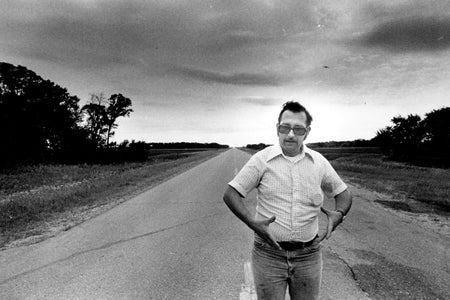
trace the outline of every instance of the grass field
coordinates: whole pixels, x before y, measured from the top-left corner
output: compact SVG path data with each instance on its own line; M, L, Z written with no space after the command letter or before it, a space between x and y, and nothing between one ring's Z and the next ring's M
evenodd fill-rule
M65 230L135 195L220 153L220 150L199 151L195 152L187 150L165 151L159 150L151 154L148 161L140 163L125 163L105 165L41 165L20 167L0 174L0 248L15 240L35 236L44 235L50 231Z
M360 154L362 155L346 156L337 158L331 161L332 164L339 173L347 177L350 181L379 192L394 194L398 197L405 199L412 199L435 206L445 212L450 212L450 170L446 169L419 167L387 160L378 154Z

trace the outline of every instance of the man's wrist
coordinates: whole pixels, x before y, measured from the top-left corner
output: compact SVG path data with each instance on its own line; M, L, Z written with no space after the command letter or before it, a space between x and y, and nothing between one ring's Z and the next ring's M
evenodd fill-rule
M253 230L254 230L255 226L255 220L253 219L248 219L246 223L249 228Z
M345 210L339 209L334 210L338 212L339 212L344 216L346 216L345 212L343 211Z
M346 215L343 210L339 209L337 209L334 211L341 213L342 217L342 221L345 219Z

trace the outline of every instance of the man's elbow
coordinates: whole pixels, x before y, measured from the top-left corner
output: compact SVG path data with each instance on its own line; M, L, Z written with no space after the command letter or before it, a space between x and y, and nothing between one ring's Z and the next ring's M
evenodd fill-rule
M352 196L351 192L347 189L341 194L343 194L343 198L347 203L349 207L350 208L352 204Z
M228 204L230 202L231 196L231 188L232 187L228 186L223 196L223 201Z
M230 186L228 186L223 196L223 199L226 204L229 204L234 198L239 197L239 193L233 188Z
M338 202L342 202L348 204L350 207L352 203L352 196L351 192L347 189L346 189L335 197L335 198Z

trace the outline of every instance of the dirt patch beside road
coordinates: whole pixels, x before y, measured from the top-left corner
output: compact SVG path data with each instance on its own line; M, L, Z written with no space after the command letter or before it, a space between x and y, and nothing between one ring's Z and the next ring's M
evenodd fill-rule
M378 206L400 216L413 224L417 224L443 236L450 236L450 212L440 209L440 207L411 199L400 193L393 193L391 194L374 191L353 182L349 179L344 177L344 181L349 182L353 185L358 196L373 202Z

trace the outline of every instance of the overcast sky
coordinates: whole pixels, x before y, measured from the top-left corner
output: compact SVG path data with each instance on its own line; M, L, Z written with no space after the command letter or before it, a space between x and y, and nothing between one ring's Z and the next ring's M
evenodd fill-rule
M114 139L119 142L125 139L144 140L148 142L216 142L236 146L252 143L276 143L275 125L282 103L296 99L309 110L314 119L308 142L339 140L370 139L396 115L418 114L423 117L429 111L450 105L450 0L404 1L387 0L273 1L266 0L220 1L150 1L42 0L36 1L2 0L0 15L0 60L29 68L44 78L53 81L81 99L80 104L86 103L91 93L103 92L107 95L121 93L132 100L134 112L127 118L121 119Z

